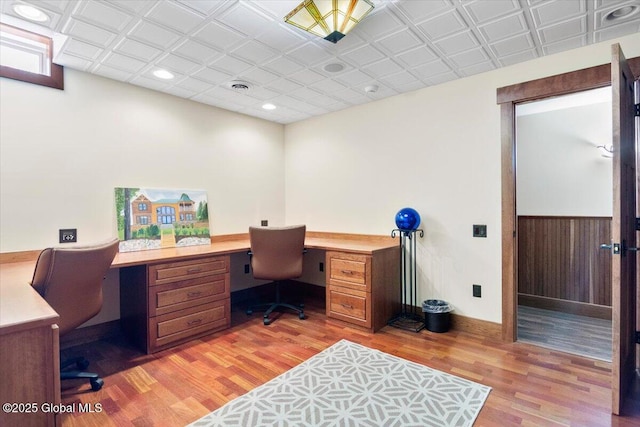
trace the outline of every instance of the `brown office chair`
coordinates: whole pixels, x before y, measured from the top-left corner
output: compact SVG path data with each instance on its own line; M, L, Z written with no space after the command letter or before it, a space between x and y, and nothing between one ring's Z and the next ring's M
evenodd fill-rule
M65 335L96 315L101 310L103 297L102 292L102 282L118 250L119 241L115 239L105 243L92 246L66 248L48 248L42 251L38 258L33 277L32 285L49 304L60 316L58 324L60 337ZM104 383L97 373L82 372L90 364L86 359L79 357L61 363L61 379L70 379L85 378L89 379L93 391L100 390ZM70 371L62 371L74 364L78 370Z
M296 306L280 301L280 281L294 279L302 275L304 248L304 242L306 229L305 225L285 227L249 227L250 247L250 262L254 278L275 281L276 297L274 302L261 305L268 307L263 316L263 323L268 326L271 322L269 315L276 309L282 307L290 309L298 313L299 319L305 319L303 305ZM247 309L247 314L252 314L253 308Z

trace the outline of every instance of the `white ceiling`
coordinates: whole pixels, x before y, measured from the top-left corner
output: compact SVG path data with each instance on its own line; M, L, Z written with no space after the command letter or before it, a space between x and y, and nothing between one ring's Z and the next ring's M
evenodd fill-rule
M61 65L279 123L289 123L410 91L640 31L640 12L618 22L605 20L604 15L622 5L640 5L638 0L375 0L376 9L336 45L284 23L282 18L302 0L25 0L50 14L49 29L69 37L55 60ZM229 81L242 80L251 83L251 89L240 93L229 88ZM171 81L160 80L151 73L158 68L168 69L177 76ZM334 73L324 71L323 66L336 62L345 65L344 71ZM2 14L16 17L11 7L13 0L1 0ZM278 108L269 112L260 107L268 101ZM365 86L378 86L376 93L365 92Z

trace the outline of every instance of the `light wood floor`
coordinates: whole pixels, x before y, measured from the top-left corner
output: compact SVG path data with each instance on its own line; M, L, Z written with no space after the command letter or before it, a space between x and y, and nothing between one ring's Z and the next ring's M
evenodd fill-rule
M73 413L60 416L64 426L181 426L194 421L236 397L286 371L343 338L490 386L492 390L476 422L475 426L640 426L640 389L635 381L635 406L630 405L631 417L616 417L611 415L610 364L520 343L505 343L459 332L439 334L424 330L418 333L387 327L373 335L327 319L322 306L306 307L308 319L301 321L294 315L283 315L269 326L263 325L259 314L249 318L241 311L234 311L230 329L151 356L146 355L118 340L96 342L65 350L63 356L82 354L92 360L92 368L103 375L105 386L99 392L90 392L88 385L63 383L63 403L102 403L102 413Z
M518 340L529 343L557 350L610 362L612 358L612 320L607 320L524 306L518 306Z

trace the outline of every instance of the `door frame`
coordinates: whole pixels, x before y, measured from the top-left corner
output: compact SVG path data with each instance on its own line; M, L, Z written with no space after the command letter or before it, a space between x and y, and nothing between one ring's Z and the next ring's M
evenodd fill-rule
M501 116L502 226L502 340L508 342L515 342L517 338L517 263L518 259L517 248L516 183L515 104L609 86L611 82L611 64L606 64L508 86L497 89L497 102L500 106ZM635 57L627 60L635 76L640 75L640 57Z

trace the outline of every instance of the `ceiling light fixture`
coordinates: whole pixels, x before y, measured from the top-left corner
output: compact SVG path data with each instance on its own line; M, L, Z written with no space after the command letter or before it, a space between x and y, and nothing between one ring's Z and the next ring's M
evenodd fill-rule
M327 40L333 43L337 43L343 37L371 11L374 7L373 3L369 0L305 0L288 14L283 20L288 23Z
M49 21L50 17L46 13L39 9L33 6L26 4L20 3L16 3L12 5L13 11L20 16L26 19L37 22L45 22Z
M626 5L628 6L623 6L616 9L606 14L605 19L609 21L616 21L624 19L636 14L640 9L637 5Z
M174 78L174 74L164 69L158 69L153 72L153 74L158 78L168 80Z
M269 103L265 103L267 104L262 105L262 108L266 110L275 110L277 108L276 105Z

